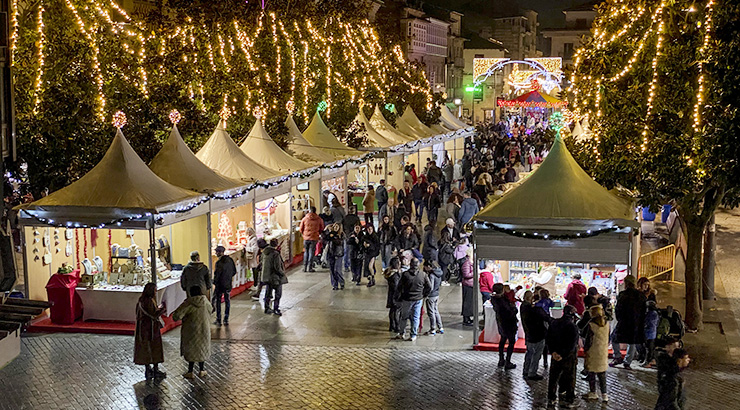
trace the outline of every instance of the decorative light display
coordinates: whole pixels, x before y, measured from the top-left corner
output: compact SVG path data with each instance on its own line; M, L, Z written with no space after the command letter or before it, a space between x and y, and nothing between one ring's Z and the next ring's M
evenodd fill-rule
M558 137L561 131L566 125L565 121L561 112L555 112L550 115L548 122L550 128L557 132Z
M127 122L127 119L125 113L121 111L118 111L112 115L112 124L119 130L125 126Z
M660 81L665 32L670 26L677 24L667 9L674 6L673 2L663 0L646 6L630 7L624 4L620 7L616 4L596 19L595 26L611 25L615 28L614 32L601 29L594 32L593 40L588 47L579 48L574 57L574 68L571 80L572 108L578 118L588 115L596 121L593 125L594 152L600 161L598 120L602 117L601 101L604 85L621 81L633 74L636 64L640 61L650 61L649 71L650 81L645 103L646 109L644 116L646 120L641 135L640 152L646 153L650 147L650 119L654 114L654 103L661 93ZM597 77L589 73L578 74L582 65L585 60L612 51L616 46L633 48L619 52L630 56L622 66L618 66L609 73ZM703 11L693 7L683 10L686 14L703 12L703 18L697 23L704 31L702 44L698 51L699 56L706 56L711 37L714 0L707 0ZM702 117L701 112L704 101L705 79L702 64L703 58L699 57L697 61L698 74L693 113L693 129L697 132L701 130Z
M175 109L170 112L168 116L169 116L169 120L175 125L179 123L181 121L182 117L180 113Z
M327 101L323 100L317 105L317 111L320 112L324 112L327 110L328 106L328 105Z
M47 57L49 51L45 13L53 4L55 13L69 13L74 28L88 48L88 59L80 62L89 65L91 80L97 87L94 110L100 119L104 118L108 96L116 92L109 79L117 77L136 85L145 98L149 96L149 84L168 74L166 70L153 68L153 61L172 55L179 55L178 60L190 67L182 77L181 90L204 111L204 98L211 95L209 74L246 77L243 85L229 97L229 108L243 107L248 114L255 107L261 107L266 114L276 111L288 101L293 101L293 110L307 121L313 110L315 90L320 88L325 96L325 111L330 117L333 101L345 92L350 96L347 104L355 104L362 98L387 99L389 85L394 82L424 96L428 105L432 103L432 95L427 81L420 81L417 70L405 57L400 47L395 46L388 52L381 46L379 37L368 21L346 21L340 16L319 20L289 20L272 12L230 21L205 22L200 18L186 16L175 26L150 28L143 22L134 20L113 0L65 0L61 3L43 0L34 3L35 28L33 34L26 31L28 25L18 26L17 0L12 2L10 46L15 57L19 37L32 35L34 51L32 66L36 69L32 83L34 107L38 108L44 98ZM115 67L110 58L101 58L113 48L131 57L131 64ZM237 63L250 68L235 73ZM280 93L266 93L262 91L269 88L280 89ZM269 39L267 46L257 41L259 37ZM270 65L270 71L261 68ZM60 3L63 9L57 10Z
M554 234L538 232L517 230L513 229L504 228L493 223L477 221L467 225L468 230L472 229L474 224L476 229L491 229L505 234L522 238L540 240L548 240L552 241L557 240L573 240L594 237L603 234L617 232L625 227L615 226L594 230L588 230L580 232L572 232L564 234Z
M396 113L396 110L395 105L396 104L388 103L384 106L387 111L394 113Z

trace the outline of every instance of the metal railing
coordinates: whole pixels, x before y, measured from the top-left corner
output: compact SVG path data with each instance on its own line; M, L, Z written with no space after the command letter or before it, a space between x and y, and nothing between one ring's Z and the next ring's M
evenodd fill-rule
M649 279L665 275L670 275L670 281L673 281L675 276L675 264L676 248L674 243L663 248L644 254L640 256L638 271L638 278L645 277Z

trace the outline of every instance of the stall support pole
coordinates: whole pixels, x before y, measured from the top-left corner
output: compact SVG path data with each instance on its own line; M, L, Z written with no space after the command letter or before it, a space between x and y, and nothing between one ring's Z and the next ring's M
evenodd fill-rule
M157 268L156 263L157 259L155 243L155 220L154 215L151 215L148 222L149 240L150 259L152 275L152 281L157 287Z
M384 151L384 178L386 182L387 185L388 183L388 151Z
M209 212L206 213L207 223L207 239L206 237L207 244L208 254L207 256L209 272L213 272L213 263L211 255L211 248L212 228L210 204L209 200Z
M476 225L473 221L472 241L473 251L474 285L474 291L473 295L474 301L474 323L473 321L474 329L474 346L478 345L479 341L480 326L479 325L479 296L480 292L479 285L479 265L477 257Z
M23 261L23 265L24 273L23 271L24 279L24 296L26 299L30 299L29 284L28 260L27 256L26 239L26 225L20 224L20 242L22 253Z

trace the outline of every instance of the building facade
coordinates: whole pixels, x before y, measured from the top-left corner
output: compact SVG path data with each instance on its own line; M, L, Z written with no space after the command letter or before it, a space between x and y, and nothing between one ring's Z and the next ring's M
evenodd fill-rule
M457 98L462 98L464 93L464 74L465 64L464 53L465 39L462 35L462 20L463 14L454 11L450 11L450 21L448 37L448 49L446 91L449 101L453 101Z
M479 86L480 90L477 95L483 98L475 99L475 91L465 91L468 87L472 87L474 83L474 59L503 59L508 57L506 48L501 43L491 39L485 39L477 35L472 35L465 43L464 54L464 65L463 88L464 92L460 109L460 115L471 122L480 123L496 116L496 98L501 95L505 78L505 71L500 71L489 77Z
M526 10L521 15L508 17L504 17L493 19L492 25L481 30L479 34L484 38L492 38L501 42L508 51L507 57L513 60L522 60L526 58L532 58L541 56L537 49L537 32L538 28L537 13L531 10Z
M401 28L404 41L404 50L409 61L418 63L422 65L433 92L446 92L447 71L446 64L448 56L448 34L450 23L443 20L428 16L421 10L405 7L401 21Z
M542 34L545 40L545 54L556 57L563 57L563 65L567 67L573 65L573 57L576 50L590 34L590 29L596 16L595 6L602 1L593 1L588 3L563 10L566 20L565 27L546 29L542 30Z

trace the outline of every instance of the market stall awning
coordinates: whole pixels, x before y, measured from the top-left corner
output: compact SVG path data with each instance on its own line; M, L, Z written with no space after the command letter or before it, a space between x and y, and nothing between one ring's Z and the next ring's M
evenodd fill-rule
M318 148L315 147L304 138L300 130L291 115L289 114L285 123L285 124L288 129L288 137L290 141L288 148L294 153L296 157L303 159L305 161L311 161L317 163L336 162L339 158Z
M197 158L212 169L227 177L247 181L263 180L280 175L280 172L268 169L262 166L244 154L226 131L224 121L220 120L213 134L196 155Z
M439 133L433 130L421 122L408 104L401 118L409 125L419 134L428 137L439 135Z
M396 145L398 145L388 140L375 130L372 126L367 118L366 118L362 109L359 109L355 121L364 126L368 140L370 146L375 147L387 148Z
M221 175L200 161L185 143L175 124L168 139L149 165L150 169L162 179L176 186L198 192L211 193L229 190L245 185L242 181L228 178Z
M263 125L260 119L258 119L244 142L240 146L241 151L247 156L263 166L270 169L285 173L295 171L311 168L312 165L299 159L293 157L281 149L268 134Z
M547 94L542 94L538 89L519 96L511 100L499 100L497 105L504 107L523 107L546 108L558 108L567 106L567 102L558 99Z
M375 130L377 132L389 141L397 145L404 144L415 140L415 138L405 135L397 130L385 119L378 106L376 106L373 114L369 120L370 124Z
M503 224L514 224L528 226L582 225L584 221L610 221L619 226L637 226L634 209L630 203L616 196L592 179L577 163L560 138L556 138L552 148L545 160L535 172L524 182L507 193L500 199L490 204L476 215L475 220Z
M360 152L347 146L339 141L331 132L324 122L317 111L308 127L303 133L304 138L312 145L326 152L334 155L340 158L345 157L360 155Z
M410 124L405 121L401 116L396 116L396 129L405 135L410 137L414 140L422 139L430 136L418 131Z
M450 112L446 104L441 104L440 109L441 114L441 118L446 122L453 126L452 130L463 129L467 128L470 126L459 120L455 115Z
M17 207L36 217L42 216L52 224L79 223L92 226L109 223L113 220L151 213L168 211L200 202L204 197L196 192L190 191L171 184L157 176L138 156L119 129L105 155L95 167L77 181L34 202Z

